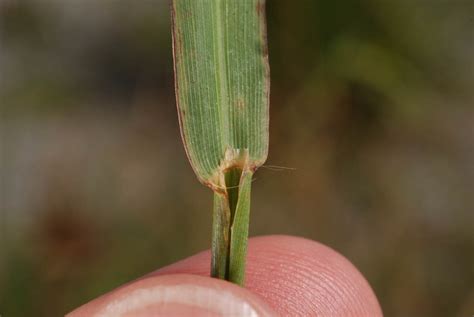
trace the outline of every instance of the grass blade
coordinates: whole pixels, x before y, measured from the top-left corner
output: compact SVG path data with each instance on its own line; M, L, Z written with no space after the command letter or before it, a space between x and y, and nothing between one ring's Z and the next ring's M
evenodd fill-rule
M172 7L176 95L182 135L187 153L194 170L200 181L217 191L225 188L224 171L234 166L243 167L244 163L248 163L250 169L256 169L266 160L268 149L268 120L269 77L263 9L263 0L174 0ZM248 152L248 161L244 162L243 150Z

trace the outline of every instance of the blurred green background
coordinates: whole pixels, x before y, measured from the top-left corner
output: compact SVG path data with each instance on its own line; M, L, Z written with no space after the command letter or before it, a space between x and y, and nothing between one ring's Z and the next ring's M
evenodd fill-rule
M295 168L291 170L262 168L254 181L251 236L276 233L298 235L321 241L345 255L362 271L376 292L386 316L472 316L474 306L474 0L350 0L342 1L320 0L293 1L269 0L267 6L270 59L272 74L270 148L268 164ZM155 269L209 247L212 192L198 183L189 165L180 140L174 97L169 13L167 0L83 0L0 0L0 316L59 316L104 292Z

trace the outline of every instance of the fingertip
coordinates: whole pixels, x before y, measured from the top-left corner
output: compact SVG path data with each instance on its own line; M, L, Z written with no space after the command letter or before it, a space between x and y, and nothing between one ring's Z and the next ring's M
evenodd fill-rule
M344 257L332 249L317 242L302 238L290 236L279 235L258 237L249 240L246 274L246 288L264 298L272 307L275 311L284 316L307 316L311 315L326 316L382 316L382 312L376 297L367 281L357 269ZM209 275L210 253L206 251L157 271L152 274L188 273L192 274Z
M267 236L255 238L249 252L249 258L247 287L265 298L278 311L284 315L291 315L296 314L304 316L314 314L321 316L382 316L380 306L375 295L367 281L351 262L334 250L317 242L299 237L287 236Z

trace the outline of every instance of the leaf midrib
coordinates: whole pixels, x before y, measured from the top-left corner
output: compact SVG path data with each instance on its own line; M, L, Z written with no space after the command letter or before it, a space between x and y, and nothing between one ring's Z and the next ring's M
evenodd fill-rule
M228 72L226 60L225 47L225 39L223 35L223 28L225 28L225 20L222 14L224 2L220 0L214 0L214 12L215 30L216 30L214 39L216 44L215 51L216 49L216 60L215 75L217 79L217 107L219 110L219 123L222 151L225 152L230 143L230 137L229 130L230 132L228 109L229 105L227 76Z

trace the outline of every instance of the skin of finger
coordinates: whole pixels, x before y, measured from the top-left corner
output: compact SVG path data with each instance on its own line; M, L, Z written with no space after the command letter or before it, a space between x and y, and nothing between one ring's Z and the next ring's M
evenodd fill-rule
M290 236L266 236L249 239L245 287L265 300L280 316L368 316L373 317L382 316L382 311L375 295L367 281L357 269L344 257L332 249L314 241L302 238ZM163 275L175 273L185 273L209 276L210 251L205 251L159 270L150 274L150 276Z
M278 316L261 298L247 290L231 283L221 280L196 275L182 274L171 274L169 275L151 275L127 284L86 304L70 313L65 317L125 317L194 316L198 317L203 316L209 317L228 316Z

